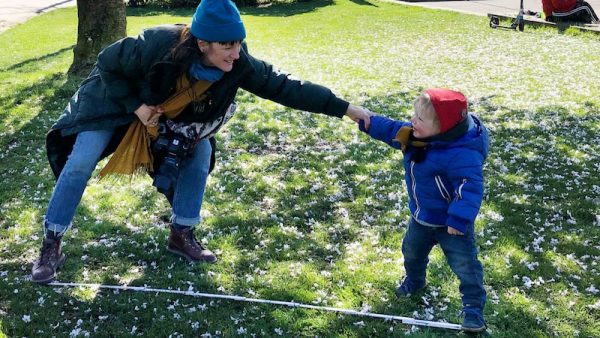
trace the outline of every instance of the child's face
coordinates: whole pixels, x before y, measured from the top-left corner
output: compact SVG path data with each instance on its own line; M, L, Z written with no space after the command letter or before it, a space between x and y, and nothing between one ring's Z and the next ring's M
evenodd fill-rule
M425 138L433 136L439 133L439 128L436 124L434 118L428 116L428 114L424 114L423 112L415 110L411 119L413 127L413 135L418 138Z

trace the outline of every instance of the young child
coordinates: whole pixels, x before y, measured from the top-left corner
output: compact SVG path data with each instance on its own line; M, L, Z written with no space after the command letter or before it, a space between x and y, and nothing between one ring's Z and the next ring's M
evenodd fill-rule
M477 332L485 329L483 311L486 299L486 293L483 286L483 268L477 257L478 252L475 244L474 223L482 201L483 191L483 164L488 152L488 132L479 119L467 112L467 102L464 94L446 89L428 89L414 101L414 113L410 122L400 122L381 116L373 116L368 131L361 123L360 130L367 133L373 138L383 141L395 148L403 150L404 158L405 180L409 194L409 207L412 215L402 245L406 276L396 291L397 297L407 297L425 287L428 256L433 246L439 243L451 268L459 279L463 305L464 320L462 327L464 331Z

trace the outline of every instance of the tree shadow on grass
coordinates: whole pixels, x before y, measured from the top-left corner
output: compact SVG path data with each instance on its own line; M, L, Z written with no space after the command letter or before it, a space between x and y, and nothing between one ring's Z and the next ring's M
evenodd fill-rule
M491 126L491 155L486 168L487 188L485 205L499 212L504 218L500 221L490 221L490 236L499 237L494 242L512 249L515 257L510 257L510 252L500 252L508 255L511 265L506 271L489 271L492 288L503 290L513 287L527 290L525 295L549 310L555 305L555 298L547 295L556 292L560 283L573 283L582 289L591 283L594 277L581 271L584 277L580 281L572 280L556 272L556 262L567 255L574 253L578 256L589 254L589 245L585 241L600 235L598 230L590 226L593 222L594 203L589 197L595 195L591 189L594 180L592 163L579 157L584 154L595 156L598 147L593 141L598 120L598 107L588 102L578 111L558 106L544 106L532 111L512 109L491 104L482 99L480 116ZM535 262L534 271L526 267L526 262ZM488 248L483 249L482 254L495 249L493 244ZM528 291L527 280L532 280L534 286ZM567 243L566 239L574 234L576 238ZM543 277L542 284L536 284L538 277ZM578 327L575 323L574 328L579 331L585 327ZM530 327L536 327L537 323L532 322ZM552 244L552 240L557 240L557 244Z
M129 17L148 17L152 16L165 15L187 17L192 17L195 12L195 8L179 8L171 9L152 6L145 6L143 7L135 7L137 8L127 7L126 10L126 15Z
M344 215L337 210L341 205L352 203L352 196L344 193L332 198L328 185L316 189L320 182L327 182L332 160L340 180L339 185L351 184L351 178L361 170L361 166L350 164L360 155L358 151L345 151L342 140L332 141L333 135L319 127L328 118L298 113L282 114L274 113L284 129L300 129L303 133L302 143L296 143L297 135L291 135L284 141L272 142L271 136L279 134L279 126L271 126L255 116L240 116L230 128L231 135L227 147L233 154L226 154L220 160L205 202L211 209L211 218L206 226L222 238L228 238L224 256L231 254L237 257L234 263L236 279L230 287L234 293L249 297L248 290L253 290L262 298L281 301L292 301L312 304L319 296L313 285L326 288L321 272L335 270L334 265L346 256L345 244L364 241L357 226L342 227ZM261 312L266 313L267 320L261 320L258 325L266 325L270 332L278 328L289 335L300 332L304 335L330 335L329 326L338 316L319 313L317 321L313 310L292 310L276 306L261 306ZM272 176L275 183L265 185L262 179L266 175ZM357 189L356 184L352 182L352 190ZM243 135L259 136L251 139ZM340 327L339 333L349 329ZM258 171L261 175L250 175Z
M300 14L308 13L333 4L333 0L313 0L311 1L302 1L291 3L285 3L277 4L261 7L243 7L239 8L241 14L244 15L258 16L279 17L287 17ZM191 17L195 12L195 8L185 8L169 9L157 7L147 6L140 8L127 8L127 16L140 17L162 15L166 15L186 17ZM361 0L356 0L363 4L369 4L368 2Z
M245 123L237 123L231 128L232 138L228 147L235 147L242 154L222 161L213 180L218 180L219 194L214 194L209 190L205 203L211 206L212 221L207 226L215 231L222 231L216 236L232 238L227 242L234 247L225 253L236 252L238 257L235 264L236 282L231 286L235 292L251 298L247 290L257 291L260 298L282 301L292 301L311 304L320 297L314 285L325 288L328 280L322 277L321 272L333 271L337 275L335 264L343 261L347 254L345 244L365 241L356 225L357 220L350 220L355 226L343 227L343 215L336 210L342 205L353 203L352 196L343 194L332 199L328 186L316 190L315 186L326 180L331 164L326 158L332 155L341 185L351 184L352 177L365 169L360 164L350 164L362 155L354 149L347 152L340 145L342 141L330 142L334 136L318 128L325 118L297 113L283 116L277 114L277 119L290 129L300 128L305 134L301 144L271 143L268 135L279 134L278 126L270 126L243 116L237 116ZM278 306L261 306L261 311L272 320L260 321L258 325L265 325L272 330L278 329L289 334L301 332L305 335L326 335L347 333L352 324L347 325L351 319L338 319L337 314L328 314L311 310L293 310ZM284 183L281 190L272 185L263 186L260 174L256 177L250 176L242 168L252 166L255 158L264 159L263 164L257 168L248 168L248 172L260 172L274 177L275 182ZM255 210L240 209L243 205L256 206L266 215L257 217ZM268 276L275 276L270 282L260 278L262 271L266 271ZM357 291L361 288L360 281L353 281L349 287ZM339 320L343 321L336 330L331 331L331 326ZM260 135L252 140L237 135ZM269 199L266 213L263 207L264 197ZM317 139L309 130L319 130ZM358 190L357 184L352 183L352 191ZM253 122L257 122L258 130L254 129ZM295 135L288 140L294 143ZM331 303L316 303L322 305L331 305ZM229 162L236 164L230 167Z
M500 239L493 241L507 247L507 252L499 253L507 256L510 266L504 271L489 271L496 287L505 289L515 287L526 290L525 295L547 309L553 309L558 302L560 285L573 285L581 291L595 282L592 273L576 267L568 268L560 265L572 254L576 258L600 252L591 248L590 240L600 237L600 230L593 226L595 211L599 207L592 196L598 196L594 189L594 163L598 153L598 146L594 141L599 120L599 107L590 102L584 102L581 108L575 110L558 106L544 106L532 111L510 109L483 103L483 119L489 113L492 127L492 158L487 167L488 189L486 204L494 210L499 211L504 218L500 221L492 221L493 235ZM568 324L575 330L585 331L585 318L578 323ZM573 297L581 307L588 301L575 291ZM527 267L528 262L536 263L532 268ZM533 286L527 286L530 280Z
M253 8L254 7L244 7L240 10L243 15L263 16L274 17L287 17L312 12L324 7L334 4L332 0L310 0L312 1L276 4L270 6Z
M364 0L351 0L352 2L357 4L360 5L367 6L378 7L377 5L371 2Z
M12 65L2 69L0 69L1 72L12 71L18 68L29 66L29 65L38 63L38 62L47 60L55 57L67 51L71 51L75 45L70 45L72 46L65 47L54 52L39 57L28 59ZM42 67L42 64L39 65Z
M44 147L46 133L67 102L73 91L79 79L65 80L65 74L57 73L42 79L34 84L25 86L13 91L11 95L0 97L0 118L4 123L9 124L8 119L12 118L11 125L18 125L12 131L3 133L0 137L0 148L8 150L0 160L0 177L11 178L6 180L0 195L0 201L6 201L7 198L14 197L14 192L24 188L23 184L29 181L36 181L29 171L34 170L40 173L47 165ZM11 110L18 109L20 105L29 106L31 98L39 98L39 104L37 104L38 114L26 122L17 118Z

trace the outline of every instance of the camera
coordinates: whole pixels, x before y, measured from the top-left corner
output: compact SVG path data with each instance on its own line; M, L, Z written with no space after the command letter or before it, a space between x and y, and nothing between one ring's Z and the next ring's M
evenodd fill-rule
M190 151L190 146L186 139L173 133L166 133L160 132L158 137L152 146L153 153L155 157L155 173L153 181L153 185L160 192L166 195L172 195L177 179L181 160L189 155Z

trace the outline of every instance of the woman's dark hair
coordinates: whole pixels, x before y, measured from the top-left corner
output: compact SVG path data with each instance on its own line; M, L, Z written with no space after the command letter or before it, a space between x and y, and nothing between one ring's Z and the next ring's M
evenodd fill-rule
M225 46L231 46L237 43L241 43L240 44L244 41L242 40L232 40L234 41L217 42L215 42ZM214 42L209 42L212 43Z
M175 63L179 65L179 72L178 76L184 73L189 69L191 64L200 54L200 52L197 43L197 38L192 35L189 29L189 27L185 27L182 31L180 35L179 43L173 48L170 54L170 61Z
M186 27L181 31L179 40L176 45L172 48L162 61L154 63L151 68L147 76L150 88L153 94L151 102L157 104L166 100L171 93L176 89L177 79L188 72L192 63L199 58L200 52L197 43L197 39L190 33L188 28Z

